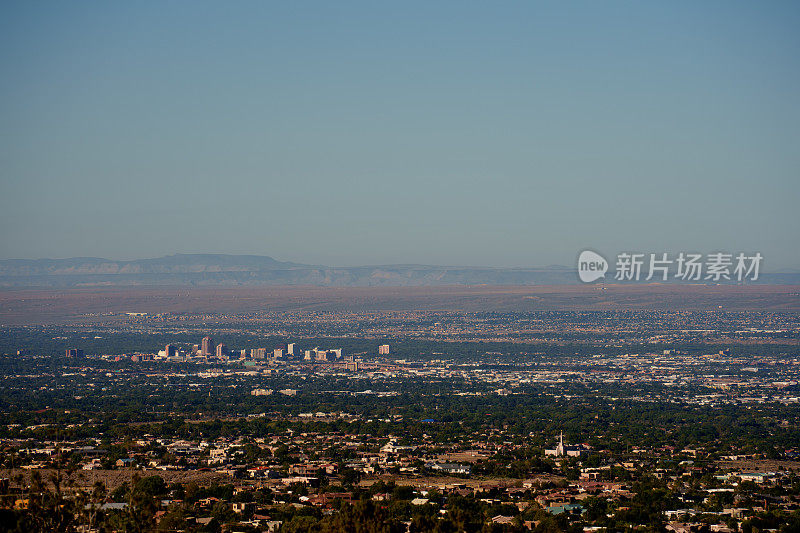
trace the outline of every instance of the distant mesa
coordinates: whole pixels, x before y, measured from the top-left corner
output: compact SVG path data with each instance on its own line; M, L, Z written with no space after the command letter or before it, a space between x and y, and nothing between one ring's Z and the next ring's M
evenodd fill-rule
M176 254L159 258L124 261L85 257L65 259L22 259L0 260L0 287L146 286L161 285L178 285L197 286L226 285L230 286L265 285L285 286L300 285L353 287L384 286L475 285L555 285L575 283L574 275L567 267L559 266L540 268L501 268L416 265L411 264L343 267L335 267L279 261L267 256L211 254Z
M188 286L311 286L334 287L483 285L500 286L572 285L580 283L575 269L559 265L523 268L507 268L444 266L411 264L336 267L280 261L268 256L211 254L176 254L158 258L123 261L86 257L63 259L18 259L0 260L0 288L42 287L49 288L83 287ZM764 284L800 284L800 273L784 272L762 275L759 281Z

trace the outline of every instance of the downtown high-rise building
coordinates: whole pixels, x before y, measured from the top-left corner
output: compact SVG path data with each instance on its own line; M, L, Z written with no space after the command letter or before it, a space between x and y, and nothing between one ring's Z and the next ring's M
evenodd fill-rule
M210 356L215 354L215 345L213 339L209 336L202 338L201 347L201 355L206 356Z
M65 354L67 358L80 358L84 357L84 353L82 349L72 348L66 350Z

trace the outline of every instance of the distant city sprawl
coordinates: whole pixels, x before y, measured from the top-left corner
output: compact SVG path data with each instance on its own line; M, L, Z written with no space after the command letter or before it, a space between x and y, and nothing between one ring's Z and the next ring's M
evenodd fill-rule
M490 312L297 312L286 313L188 314L130 312L122 316L93 317L85 324L4 328L0 403L6 422L1 428L5 516L21 528L48 530L57 520L74 530L123 530L138 527L155 530L352 531L369 526L381 531L615 531L640 526L671 529L713 527L716 532L776 528L797 523L800 457L800 323L795 313L634 311L506 313Z

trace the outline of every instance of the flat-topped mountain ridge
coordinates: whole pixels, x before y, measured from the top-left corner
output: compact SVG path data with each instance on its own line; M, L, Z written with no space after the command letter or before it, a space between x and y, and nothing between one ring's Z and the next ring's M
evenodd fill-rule
M24 287L37 286L54 287L104 285L305 285L340 286L482 284L501 285L562 284L575 282L574 273L565 267L555 266L540 268L500 268L421 265L412 264L336 267L280 261L268 256L212 254L177 254L153 259L120 260L86 257L62 259L18 259L0 260L0 287Z
M62 259L14 259L0 260L0 288L27 287L134 286L168 285L207 286L216 285L231 286L266 285L283 286L302 285L342 287L377 286L499 285L506 286L543 285L567 285L580 283L574 269L558 265L516 268L424 265L416 264L374 265L343 267L305 264L277 260L269 256L213 254L175 254L157 258L128 260L112 260L103 258L81 257ZM760 282L768 284L800 284L800 273L791 272L778 274L762 274ZM608 281L613 283L613 276L609 274Z

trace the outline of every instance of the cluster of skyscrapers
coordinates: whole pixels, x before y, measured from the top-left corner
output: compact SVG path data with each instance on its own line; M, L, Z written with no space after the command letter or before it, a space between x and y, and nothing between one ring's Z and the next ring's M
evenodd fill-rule
M190 351L182 350L175 344L167 344L162 354L168 357L183 355L189 355L205 357L215 357L221 359L241 359L262 360L271 359L276 360L296 358L300 358L300 352L296 350L296 343L288 343L278 346L271 350L265 347L236 350L231 350L223 343L216 344L212 337L208 336L203 338L199 345L194 345ZM322 349L316 347L302 352L303 359L307 361L326 361L331 362L343 359L342 348ZM379 353L388 353L388 345L385 345L386 352L381 351L385 346L380 347Z

